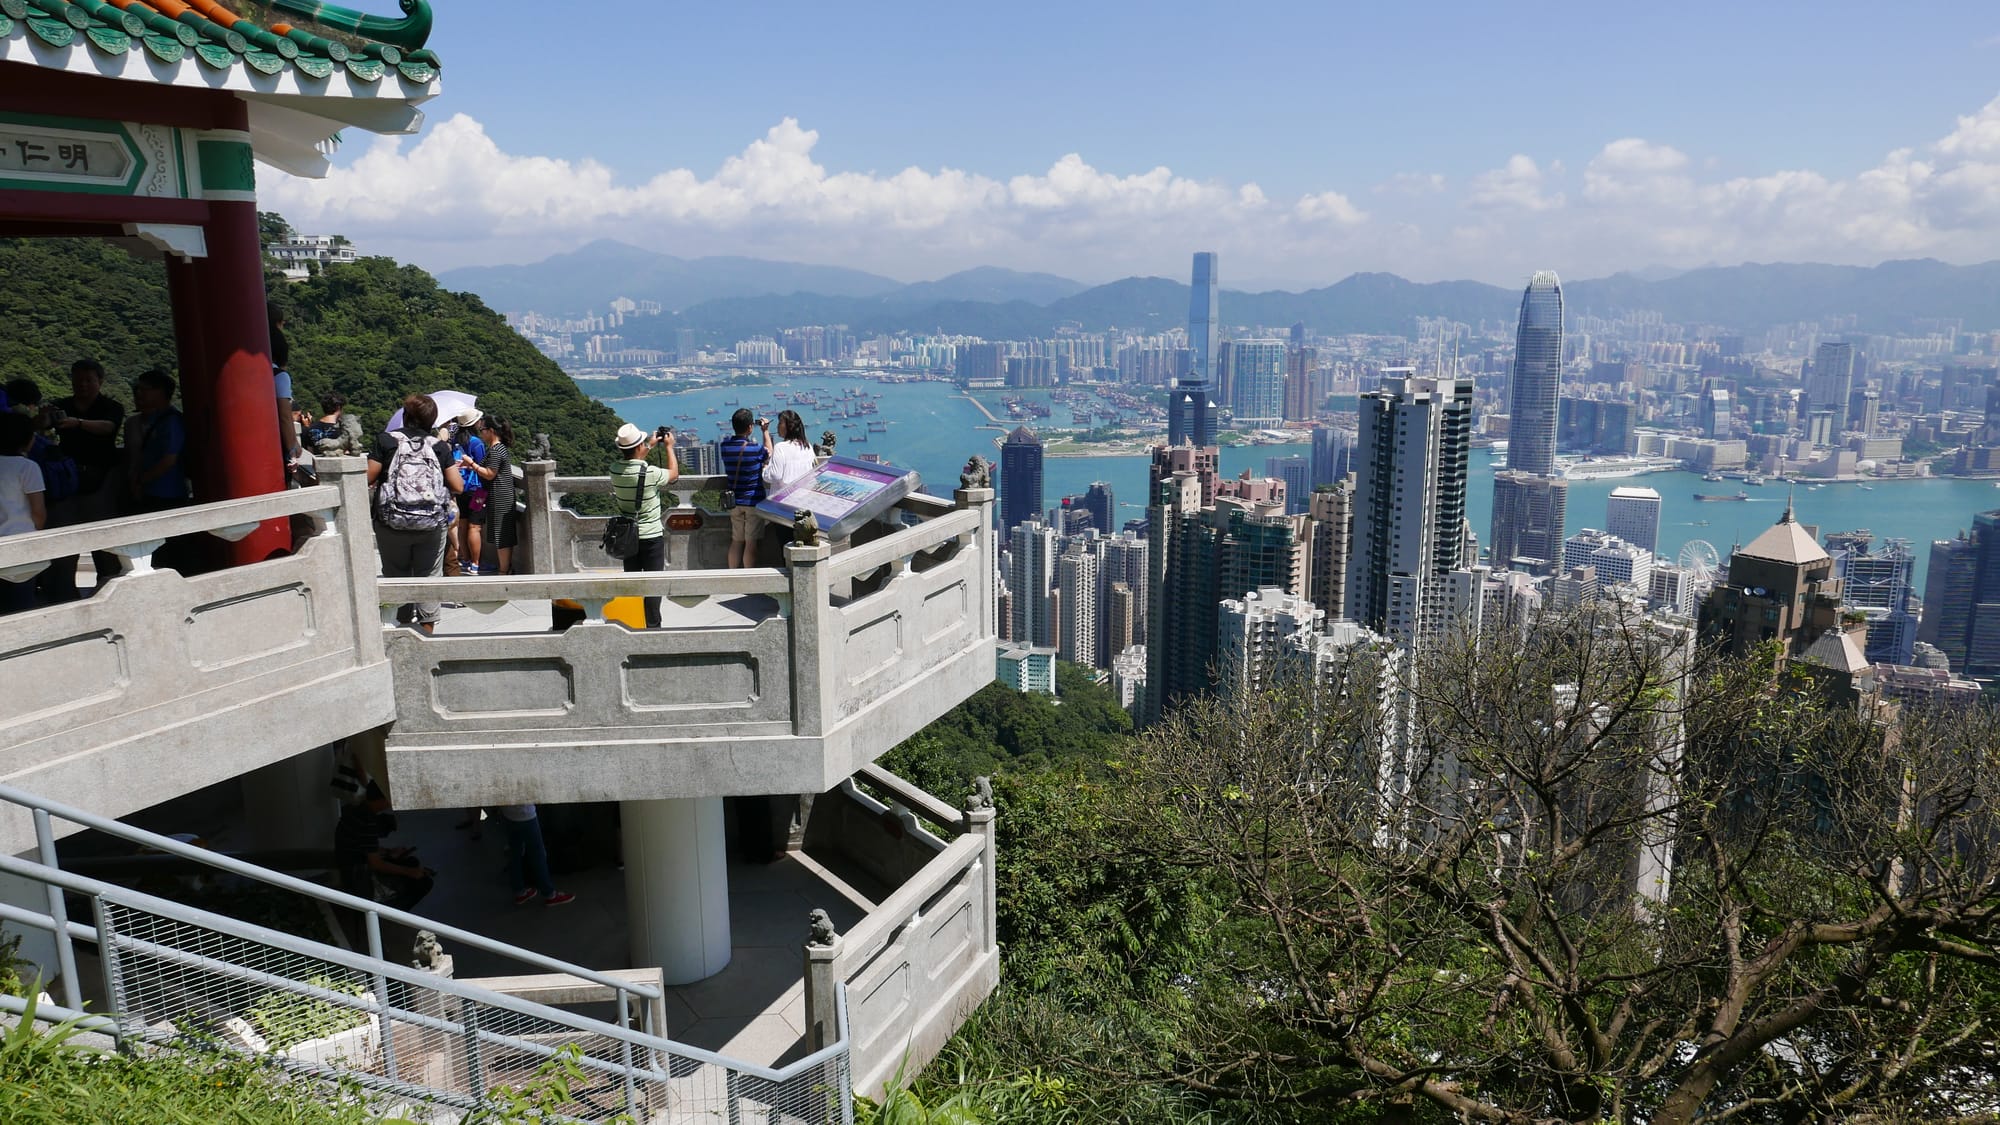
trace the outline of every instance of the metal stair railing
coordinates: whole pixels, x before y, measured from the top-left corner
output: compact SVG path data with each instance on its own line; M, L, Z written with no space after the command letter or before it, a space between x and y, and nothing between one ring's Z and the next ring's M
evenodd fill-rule
M253 1051L300 1075L341 1081L374 1096L463 1113L477 1108L499 1086L520 1087L567 1047L584 1076L558 1115L586 1121L627 1113L640 1122L711 1121L851 1125L853 1111L845 996L839 1002L837 1041L781 1069L758 1066L672 1041L648 1018L660 989L576 966L0 786L0 801L30 809L37 830L38 860L0 855L0 872L46 888L45 910L0 902L0 923L43 931L55 939L61 1002L34 1008L37 1019L82 1019L87 1028L115 1035L122 1046L149 1044L169 1049ZM59 869L52 822L56 818L365 916L370 942L365 954ZM384 919L535 967L597 983L617 998L615 1023L472 986L381 956ZM79 959L94 954L105 1000L101 1012L86 1012ZM0 1010L23 1013L25 1002L0 996ZM90 922L70 917L78 899Z

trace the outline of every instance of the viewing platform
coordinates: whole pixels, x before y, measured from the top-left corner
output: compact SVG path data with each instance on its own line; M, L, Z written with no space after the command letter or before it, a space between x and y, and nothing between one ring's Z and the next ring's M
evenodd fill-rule
M606 517L573 512L564 501L609 492L607 477L559 477L552 463L527 464L516 577L379 579L364 460L323 458L315 487L0 539L0 573L24 578L57 559L104 550L126 565L89 598L5 617L0 636L0 784L100 817L120 818L239 781L243 843L254 855L330 845L329 745L345 740L402 811L615 802L623 825L621 877L601 866L589 900L623 924L626 952L575 953L576 933L541 935L593 970L656 973L669 1039L680 1031L751 1068L781 1065L837 1043L864 1093L929 1058L998 982L992 809L958 809L874 767L873 761L993 679L995 627L991 489L959 489L950 501L913 494L845 540L768 545L760 557L784 565L727 570L728 514L711 509L721 478L684 477L670 488L667 571L627 575L598 547ZM155 551L175 540L178 557L229 555L203 546L289 527L294 552L188 576L151 566ZM27 806L0 802L0 856L47 856L76 824L59 818L40 834ZM479 933L478 916L453 906L496 894L475 859L467 892L439 893L439 916ZM775 841L776 867L725 863L730 825ZM418 600L456 603L431 634L393 623L397 605ZM663 598L661 628L629 628L621 599ZM543 985L494 979L479 985L547 1003ZM832 1033L837 991L848 1005L849 1037ZM0 902L40 901L30 891L0 881ZM805 908L826 910L827 926L809 927Z

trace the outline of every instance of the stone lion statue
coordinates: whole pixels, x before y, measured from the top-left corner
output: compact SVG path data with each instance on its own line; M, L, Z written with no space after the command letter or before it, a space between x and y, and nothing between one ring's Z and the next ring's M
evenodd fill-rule
M817 546L820 541L820 528L813 512L800 508L796 513L794 523L794 544L804 546Z
M809 935L808 944L815 946L831 946L837 939L838 935L830 917L824 909L814 908L809 915Z

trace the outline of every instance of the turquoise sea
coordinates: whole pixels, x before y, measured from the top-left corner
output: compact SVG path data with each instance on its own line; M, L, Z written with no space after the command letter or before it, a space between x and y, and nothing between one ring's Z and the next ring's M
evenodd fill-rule
M887 463L916 470L934 494L948 495L966 458L975 452L996 459L995 439L1009 426L993 423L953 386L945 383L880 384L836 375L761 386L717 388L656 397L608 400L624 419L648 429L663 424L695 430L708 438L722 437L733 399L762 413L775 413L774 399L797 389L836 393L854 386L880 395L877 419L888 423L887 433L869 434L867 443L852 443L861 428L847 429L830 419L805 416L810 434L832 427L840 434L843 454L874 453ZM1802 488L1796 494L1797 518L1823 532L1868 528L1879 538L1907 538L1916 544L1919 589L1928 558L1928 540L1950 537L1969 527L1974 513L2000 508L2000 491L1990 482L1938 478ZM1614 486L1633 485L1654 488L1663 498L1660 555L1672 559L1687 540L1705 539L1726 559L1732 545L1747 542L1779 518L1787 494L1782 484L1748 489L1736 481L1704 484L1696 473L1674 472L1570 484L1568 530L1603 526L1606 499ZM1081 495L1094 480L1110 482L1124 520L1143 517L1147 457L1135 456L1048 459L1045 465L1044 506L1054 506L1063 495ZM1469 518L1483 541L1490 524L1492 454L1474 450ZM1248 469L1261 475L1267 457L1310 453L1304 444L1224 448L1221 469L1230 477ZM1692 500L1694 492L1750 492L1746 502L1705 503ZM997 392L981 392L988 405L997 405Z

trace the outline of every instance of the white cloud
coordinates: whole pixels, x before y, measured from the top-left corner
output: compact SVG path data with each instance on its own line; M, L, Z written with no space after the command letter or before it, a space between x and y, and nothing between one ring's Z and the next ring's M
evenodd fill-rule
M1372 188L1376 193L1415 196L1432 195L1444 191L1448 179L1441 173L1398 172Z
M1464 202L1475 209L1509 209L1529 211L1544 211L1562 207L1565 198L1559 193L1547 195L1544 191L1544 173L1533 158L1523 154L1515 154L1500 168L1481 173L1473 177Z
M1453 193L1440 173L1401 173L1373 186L1370 210L1332 187L1276 197L1254 181L1227 183L1179 175L1164 165L1126 173L1094 167L1080 152L1063 155L1044 170L1000 177L946 167L910 167L889 173L830 170L813 158L820 134L787 117L708 174L676 167L639 181L619 176L603 164L508 152L464 113L442 121L420 139L379 138L320 182L266 173L262 201L307 229L343 232L363 245L439 268L476 261L524 261L607 236L682 254L733 253L847 264L906 277L936 276L977 263L1050 270L1093 281L1137 272L1178 276L1195 246L1221 250L1235 275L1335 278L1356 270L1389 270L1418 278L1475 276L1502 281L1542 266L1583 277L1638 265L1767 260L1869 261L1930 254L1961 261L2000 257L2000 97L1928 142L1890 151L1860 174L1838 179L1804 167L1726 176L1716 161L1646 137L1622 137L1606 143L1570 173L1563 161L1515 153Z

